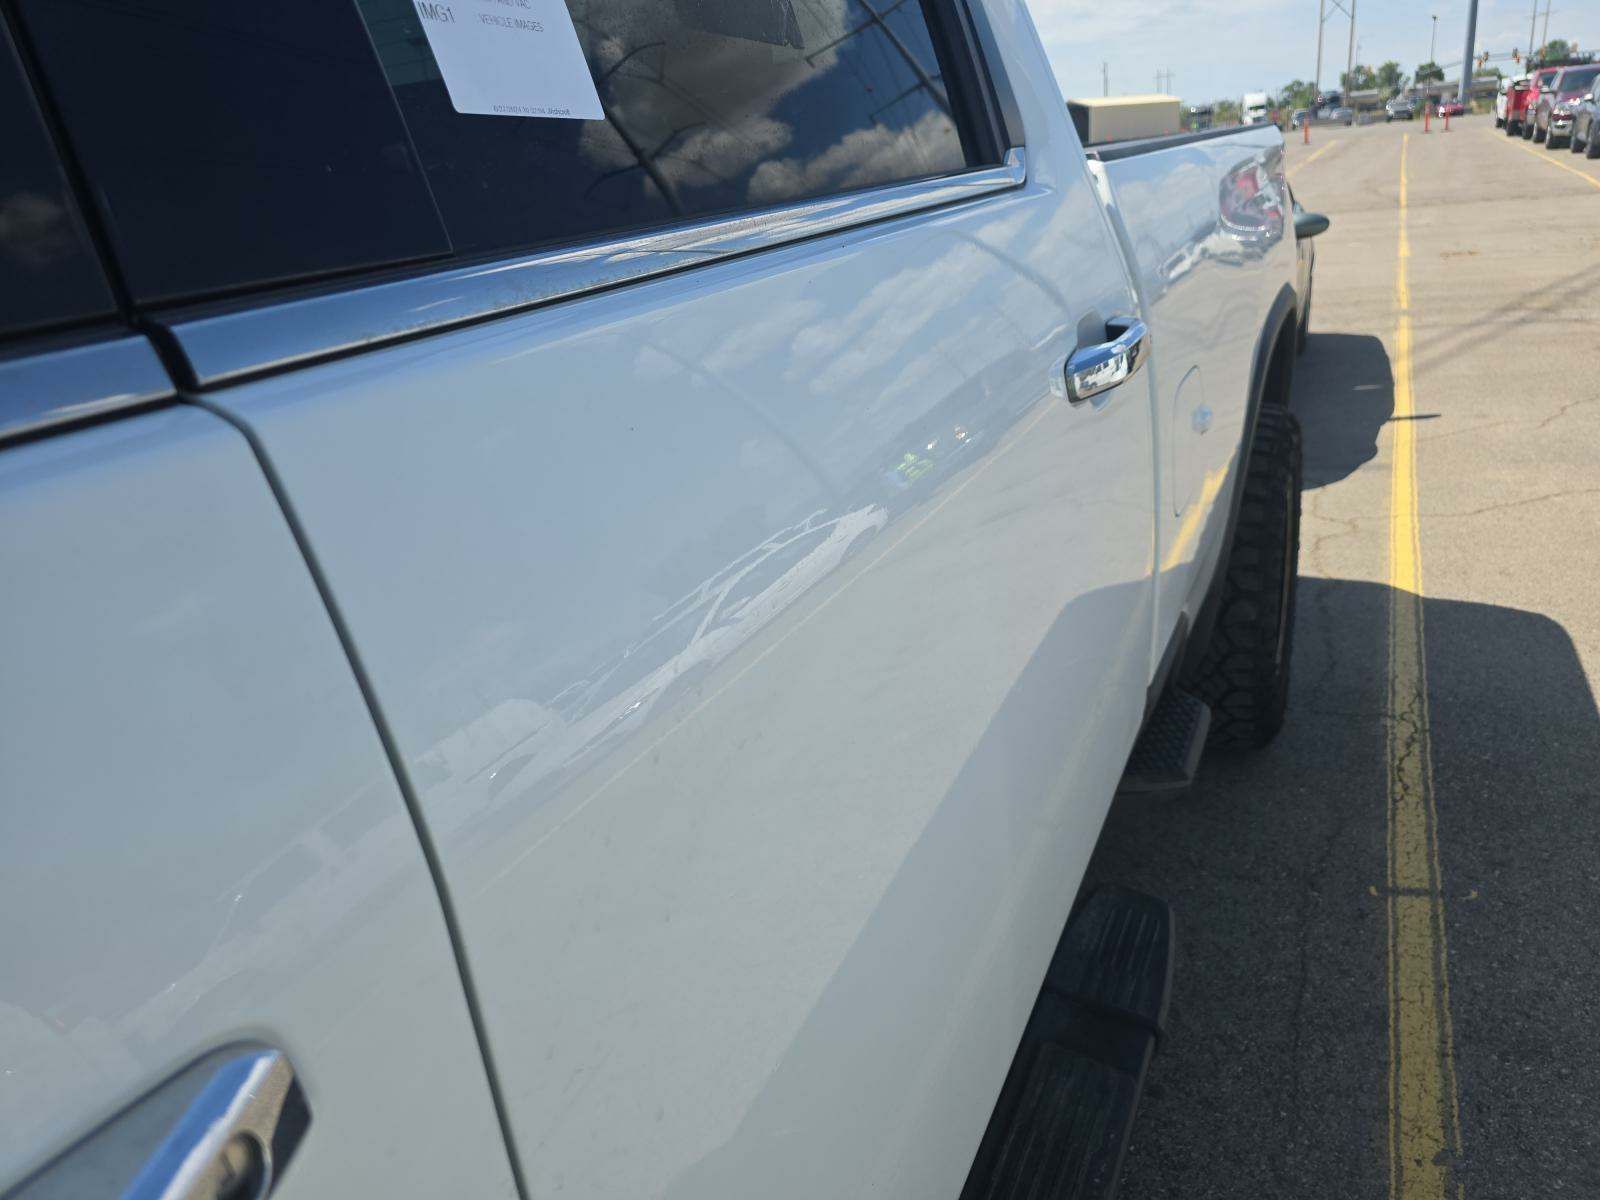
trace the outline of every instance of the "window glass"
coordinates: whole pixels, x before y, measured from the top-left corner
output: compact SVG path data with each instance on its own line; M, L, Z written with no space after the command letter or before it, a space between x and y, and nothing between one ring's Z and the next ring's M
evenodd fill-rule
M138 301L161 300L444 254L450 248L403 124L360 17L347 0L272 0L268 3L221 0L19 0L16 8L90 187L131 292Z
M1584 93L1588 91L1590 86L1600 74L1600 66L1566 71L1561 77L1559 90L1563 94L1574 92Z
M492 255L963 170L981 161L967 120L951 102L940 0L564 0L576 38L571 61L585 88L592 78L602 120L457 112L418 12L422 7L514 44L510 23L542 27L523 0L273 0L271 4L188 0L14 0L21 35L27 38L128 289L138 303L179 301L382 266ZM562 0L541 0L546 21Z
M604 121L456 113L412 0L358 0L457 252L481 254L755 207L960 170L970 165L920 0L568 0L568 8L605 114Z
M48 325L111 315L115 306L93 247L71 197L53 145L3 23L0 18L0 195L0 334L28 331Z

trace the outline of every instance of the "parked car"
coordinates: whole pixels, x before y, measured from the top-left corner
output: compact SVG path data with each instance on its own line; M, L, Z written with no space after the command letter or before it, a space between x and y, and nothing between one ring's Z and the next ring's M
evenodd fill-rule
M1513 85L1514 81L1511 77L1502 77L1499 82L1497 93L1494 105L1495 127L1500 128L1505 126L1508 103L1508 94Z
M1318 111L1318 119L1327 123L1341 124L1347 126L1352 125L1355 119L1355 113L1352 108L1341 106L1332 106Z
M1437 115L1441 117L1458 117L1466 114L1466 107L1459 99L1441 100L1437 109Z
M1538 100L1535 115L1535 123L1544 130L1546 145L1552 149L1570 141L1576 112L1584 97L1589 95L1600 73L1600 64L1589 66L1568 67L1561 71L1541 94Z
M1411 120L1415 118L1419 102L1415 98L1397 96L1385 103L1385 117L1386 123L1399 119Z
M1540 127L1537 117L1540 104L1547 96L1556 79L1564 68L1551 67L1539 69L1529 75L1529 84L1521 121L1521 133L1524 139L1542 143L1547 135L1547 129Z
M1527 108L1533 85L1531 77L1524 77L1512 81L1504 97L1505 103L1503 118L1501 122L1508 137L1520 135L1526 123Z
M185 0L24 1L0 25L7 140L0 220L0 664L0 1195L334 1197L936 1197L1108 1193L1167 1007L1172 917L1159 898L1079 888L1115 792L1182 788L1204 746L1263 746L1287 718L1302 460L1288 397L1321 219L1293 208L1280 130L1269 125L1083 149L1022 0L930 0L860 23L842 5L610 0L569 25L562 4L542 5L538 41L433 5Z
M1600 158L1600 104L1600 81L1596 82L1588 93L1575 104L1570 139L1570 147L1573 152L1583 151L1589 159Z

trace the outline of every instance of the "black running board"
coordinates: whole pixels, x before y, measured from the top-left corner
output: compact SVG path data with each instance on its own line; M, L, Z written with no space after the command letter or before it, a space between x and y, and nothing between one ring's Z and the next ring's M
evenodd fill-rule
M1165 901L1132 891L1106 888L1092 893L1069 921L961 1195L961 1200L1107 1200L1114 1195L1147 1071L1165 1024L1170 988L1172 956L1171 912Z
M1194 782L1211 724L1211 708L1199 698L1174 686L1169 685L1148 718L1131 753L1117 791L1117 795L1176 796L1187 790Z

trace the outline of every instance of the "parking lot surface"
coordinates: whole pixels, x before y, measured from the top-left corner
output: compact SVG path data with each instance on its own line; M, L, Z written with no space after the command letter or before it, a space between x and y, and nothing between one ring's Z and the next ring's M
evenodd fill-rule
M1169 897L1177 917L1178 959L1169 1034L1155 1065L1123 1179L1125 1197L1527 1197L1600 1195L1600 935L1600 721L1595 702L1600 646L1600 162L1507 138L1484 116L1423 132L1422 122L1312 131L1312 145L1289 144L1290 181L1302 204L1334 221L1319 242L1310 342L1296 369L1293 405L1305 429L1306 475L1290 723L1272 747L1250 756L1207 758L1198 785L1180 800L1117 802L1091 874Z

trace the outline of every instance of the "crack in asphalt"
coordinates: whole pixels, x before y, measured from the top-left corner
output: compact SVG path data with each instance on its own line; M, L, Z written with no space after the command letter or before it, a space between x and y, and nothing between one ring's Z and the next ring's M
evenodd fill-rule
M1429 511L1423 514L1429 519L1440 518L1467 518L1505 509L1509 509L1552 500L1595 494L1600 494L1600 487L1565 489L1537 496L1501 502L1462 512L1439 512Z

